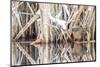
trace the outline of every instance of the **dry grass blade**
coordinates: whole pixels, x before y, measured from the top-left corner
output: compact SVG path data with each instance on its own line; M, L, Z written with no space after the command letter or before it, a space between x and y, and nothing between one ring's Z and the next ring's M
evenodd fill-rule
M22 23L21 25L20 15L16 12L14 12L16 19L17 17L18 23L19 25L22 30Z
M31 13L21 12L17 12L20 14L29 15L34 15Z
M34 13L29 3L27 3L28 6L33 15L34 15Z
M13 8L11 9L13 10L17 9L19 6L23 4L23 2L22 2Z
M34 15L26 25L21 29L17 35L16 34L15 40L19 38L28 28L29 26L30 28L30 25L36 21L39 17L39 15Z

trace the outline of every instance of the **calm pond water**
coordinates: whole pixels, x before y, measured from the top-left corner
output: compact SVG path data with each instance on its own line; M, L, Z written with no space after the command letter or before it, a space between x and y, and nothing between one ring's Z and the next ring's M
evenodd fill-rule
M49 63L58 63L69 62L84 61L90 61L95 60L95 48L91 49L93 52L91 53L89 53L88 46L85 45L87 44L81 44L83 45L72 43L64 44L58 43L44 44L38 44L30 45L30 42L25 41L27 42L23 43L25 42L16 42L12 44L19 44L23 49L21 50L25 50L28 55L33 59L35 60L36 64L45 64L45 58L48 64ZM31 64L29 60L27 59L26 54L24 54L21 64ZM16 58L18 59L23 55L21 54L26 53L24 52L19 50L19 47L17 47L16 54L17 55Z

